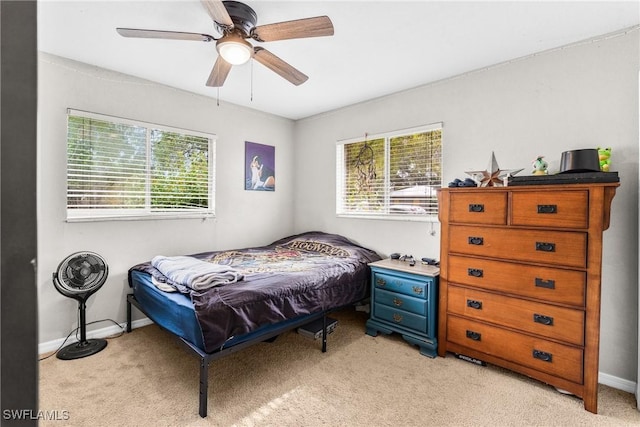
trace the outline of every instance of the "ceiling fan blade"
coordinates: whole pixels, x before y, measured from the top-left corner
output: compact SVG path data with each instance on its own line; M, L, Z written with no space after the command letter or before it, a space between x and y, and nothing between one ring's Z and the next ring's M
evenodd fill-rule
M224 60L220 55L216 61L213 68L211 73L207 81L206 85L212 87L222 87L232 67L232 65Z
M211 18L217 23L222 25L230 29L234 28L234 24L226 8L221 0L201 0L201 2Z
M308 80L308 76L307 76L269 51L261 47L254 47L254 58L260 63L273 71L293 84L297 86Z
M188 40L209 42L216 40L211 36L207 34L167 31L155 30L138 29L126 28L116 28L116 30L122 37L143 38L172 39L177 40Z
M330 36L334 34L334 27L329 17L325 16L315 17L257 26L251 32L251 36L258 41L265 42L299 38L305 38L325 36Z

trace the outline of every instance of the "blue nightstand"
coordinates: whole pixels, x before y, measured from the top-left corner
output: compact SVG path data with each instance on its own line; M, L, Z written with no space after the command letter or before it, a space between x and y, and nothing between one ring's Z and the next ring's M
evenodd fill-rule
M410 343L419 346L421 354L431 357L437 357L437 320L438 284L439 268L433 266L418 264L412 267L407 262L389 259L369 263L372 273L371 308L371 316L366 325L366 334L373 336L377 336L379 332L387 334L394 332L401 334L404 339Z

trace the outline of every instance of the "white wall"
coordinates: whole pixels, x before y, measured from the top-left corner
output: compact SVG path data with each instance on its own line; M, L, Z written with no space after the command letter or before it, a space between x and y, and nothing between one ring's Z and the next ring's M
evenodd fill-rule
M493 150L501 168L526 168L521 174L529 174L531 162L539 155L545 155L552 172L557 172L562 150L612 146L613 169L620 173L621 185L613 202L611 226L604 236L600 373L625 383L620 388L633 388L637 371L638 279L638 99L639 33L637 28L627 32L554 50L360 104L301 120L296 123L294 215L296 231L319 229L343 234L386 255L392 252L408 253L420 257L439 257L439 226L435 237L429 236L430 224L421 223L337 218L335 214L335 143L339 140L443 121L443 151L444 184L456 178L466 178L464 171L486 168Z
M217 107L215 99L208 98L46 54L39 53L38 105L38 261L39 343L64 338L77 324L77 302L59 294L52 284L51 276L61 261L72 252L83 250L94 251L104 256L110 268L109 280L88 302L87 321L110 318L120 322L125 321L125 295L128 291L127 270L134 264L148 260L159 254L172 255L267 244L292 232L293 214L292 204L293 180L293 121L224 103ZM66 108L73 108L176 127L217 134L216 165L216 219L119 221L65 223L66 193ZM244 141L249 141L275 146L276 192L244 191ZM95 326L102 328L112 325L107 323Z

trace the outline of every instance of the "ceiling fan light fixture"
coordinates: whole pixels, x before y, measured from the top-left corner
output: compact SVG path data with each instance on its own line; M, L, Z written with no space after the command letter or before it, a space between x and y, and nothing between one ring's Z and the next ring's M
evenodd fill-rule
M241 37L235 34L230 34L219 40L216 45L216 49L225 61L233 65L240 65L246 63L253 55L253 46Z

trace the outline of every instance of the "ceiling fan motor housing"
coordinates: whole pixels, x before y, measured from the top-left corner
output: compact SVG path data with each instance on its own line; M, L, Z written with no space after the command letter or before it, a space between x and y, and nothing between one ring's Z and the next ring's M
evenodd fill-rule
M223 3L234 25L235 29L240 29L245 36L248 36L257 23L257 14L252 8L243 3L235 1L224 1Z

